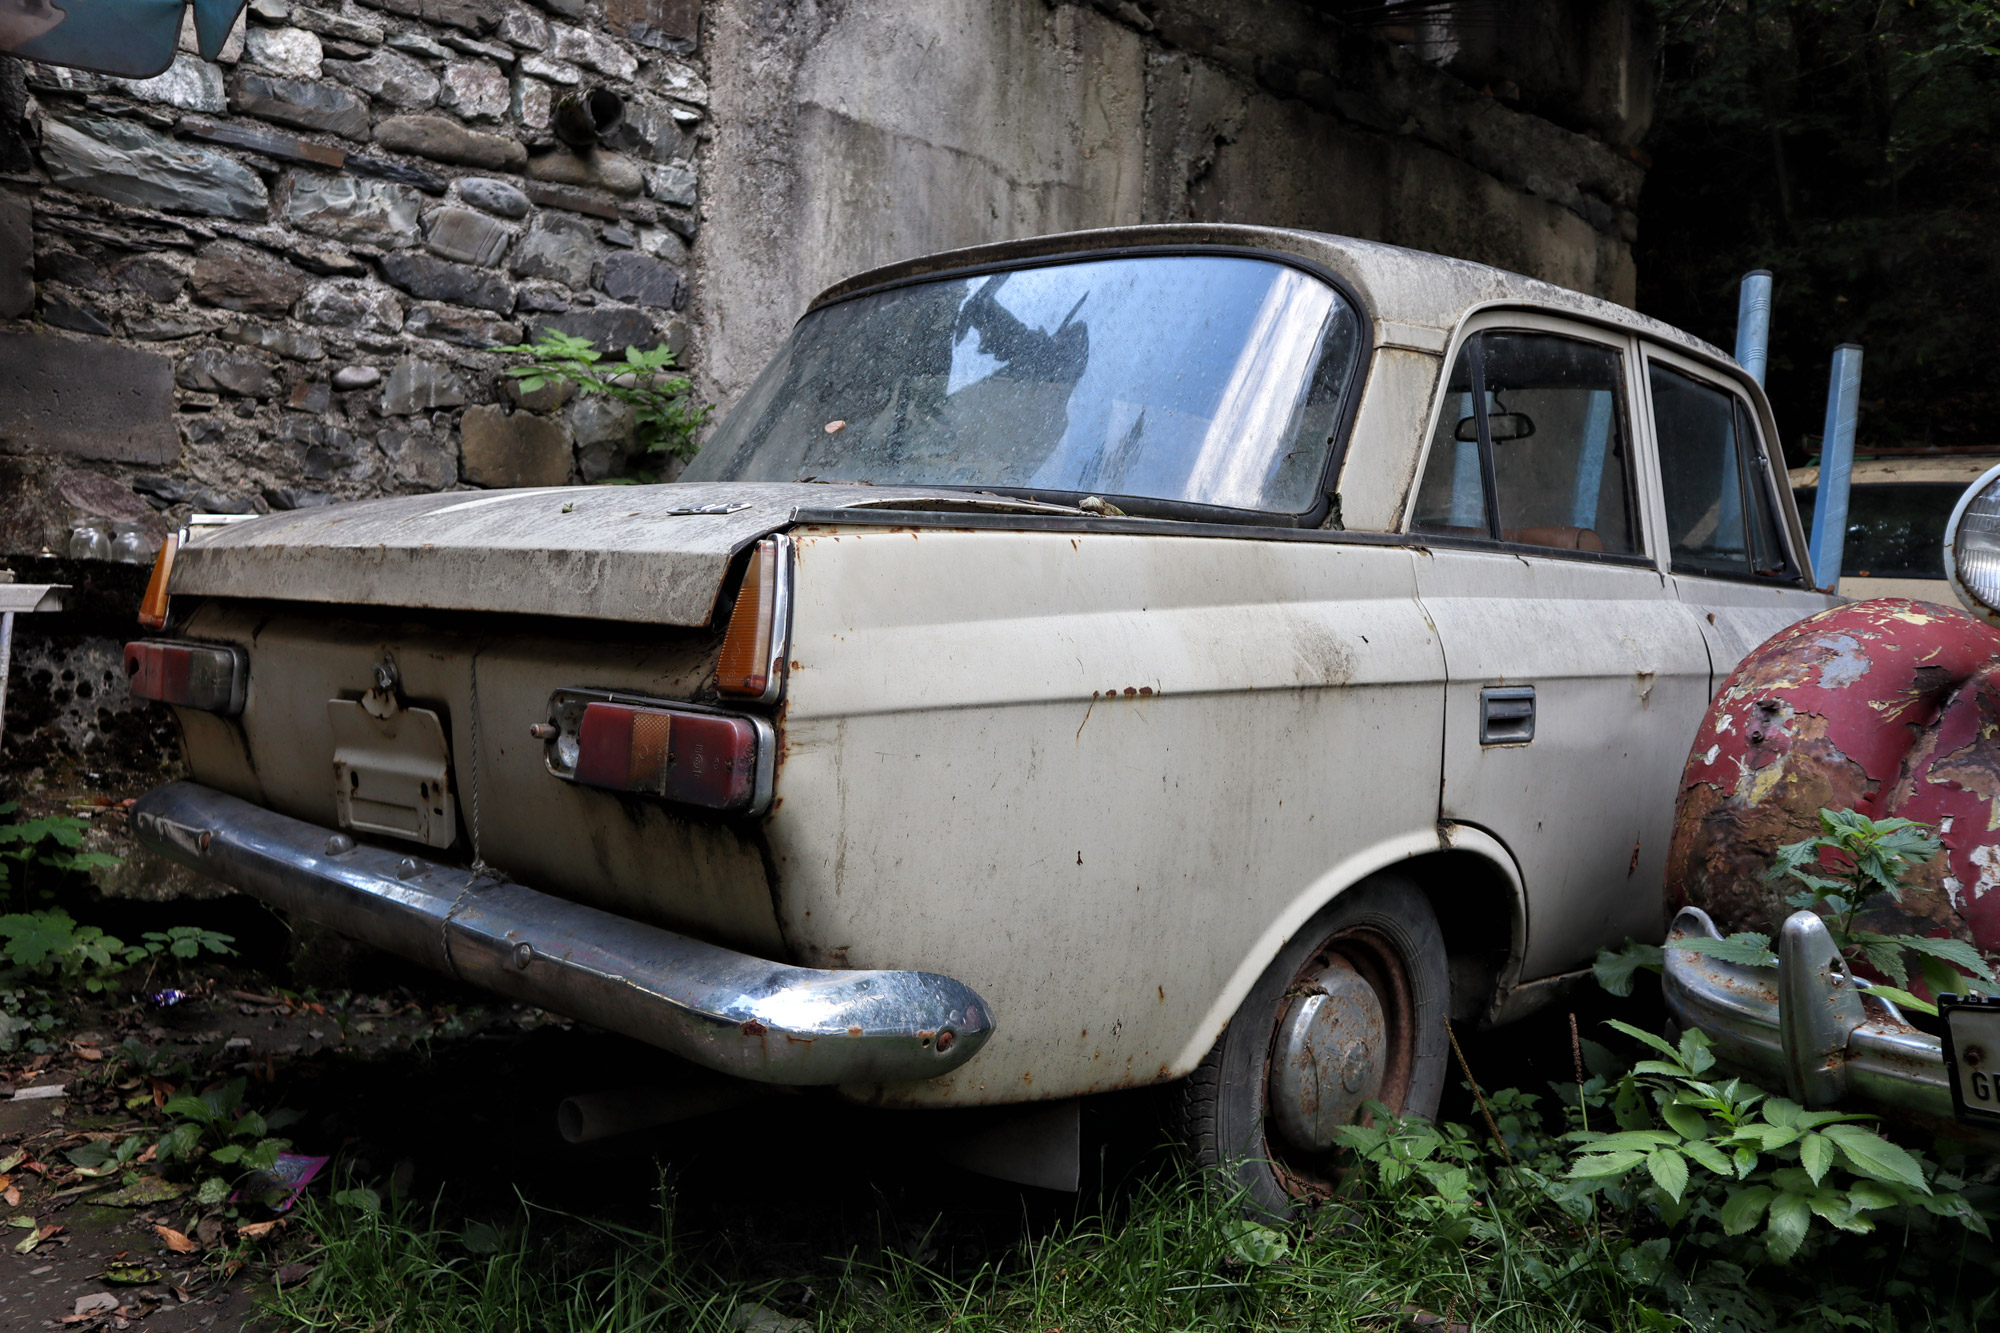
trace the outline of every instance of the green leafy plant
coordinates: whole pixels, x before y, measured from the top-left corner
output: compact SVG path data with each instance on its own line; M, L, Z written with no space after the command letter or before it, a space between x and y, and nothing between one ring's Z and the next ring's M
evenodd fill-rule
M26 870L37 865L63 873L80 873L95 868L108 868L122 864L119 858L105 853L81 850L83 836L90 826L87 820L64 814L0 823L0 894L15 894L26 889ZM19 811L19 802L0 803L0 817L12 815ZM15 882L14 864L23 867L20 883Z
M197 1165L228 1168L227 1174L205 1176L195 1193L197 1203L219 1203L231 1194L242 1177L270 1171L291 1141L271 1134L298 1120L298 1113L282 1109L268 1114L243 1107L246 1080L238 1078L198 1093L182 1092L166 1100L162 1110L173 1122L157 1143L157 1159L164 1164Z
M1762 1242L1769 1258L1784 1264L1801 1252L1815 1223L1858 1235L1874 1231L1879 1213L1917 1208L1986 1236L1986 1222L1955 1190L1963 1184L1866 1126L1870 1116L1806 1109L1785 1098L1770 1096L1738 1079L1718 1081L1710 1077L1716 1063L1706 1033L1690 1029L1677 1043L1615 1019L1610 1026L1651 1048L1655 1056L1639 1061L1618 1085L1614 1099L1616 1131L1575 1130L1566 1137L1577 1147L1567 1178L1588 1181L1638 1181L1665 1224L1718 1227L1722 1237L1742 1237L1764 1222Z
M1935 1016L1937 1008L1907 991L1913 962L1932 994L1975 990L1994 981L1994 973L1976 947L1962 940L1880 932L1855 925L1856 914L1880 894L1900 904L1909 867L1929 861L1942 847L1929 827L1900 817L1876 820L1853 811L1820 810L1820 834L1779 848L1767 880L1794 879L1806 887L1785 899L1792 908L1813 910L1824 917L1835 946L1850 964L1864 962L1890 980L1888 985L1874 984L1872 991L1907 1007ZM1753 966L1776 966L1769 935L1739 931L1721 940L1690 938L1676 946ZM1626 952L1599 961L1598 975L1644 964L1629 944Z
M79 924L59 907L0 916L0 957L8 965L0 980L28 977L80 984L92 994L104 990L116 974L160 955L187 961L204 953L233 955L233 936L192 926L173 927L163 932L145 932L138 941L129 944L95 926Z
M506 374L517 381L522 394L532 394L551 384L569 384L585 395L603 394L632 408L637 444L645 454L691 458L696 451L694 436L711 409L692 406L690 380L676 371L675 353L663 345L650 350L628 346L622 359L607 361L590 340L544 328L535 343L503 346L493 350L528 357L529 364L507 368Z

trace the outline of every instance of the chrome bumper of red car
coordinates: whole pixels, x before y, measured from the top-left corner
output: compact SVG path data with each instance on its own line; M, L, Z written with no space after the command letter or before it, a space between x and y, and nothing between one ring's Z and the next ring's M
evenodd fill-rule
M2000 1136L1956 1121L1941 1040L1910 1025L1896 1007L1847 974L1822 920L1812 912L1797 912L1780 928L1777 969L1733 963L1675 945L1688 938L1723 938L1708 914L1689 906L1677 914L1664 945L1663 990L1668 1009L1683 1027L1703 1030L1720 1062L1812 1108L1855 1103L1941 1127L1952 1124L1960 1137L2000 1142Z
M471 871L369 844L191 782L175 782L145 795L132 809L133 828L142 843L179 863L298 916L464 981L655 1045L715 1071L759 1082L789 1085L901 1082L938 1076L970 1061L994 1031L991 1011L974 990L948 977L916 971L833 971L798 968L736 952Z

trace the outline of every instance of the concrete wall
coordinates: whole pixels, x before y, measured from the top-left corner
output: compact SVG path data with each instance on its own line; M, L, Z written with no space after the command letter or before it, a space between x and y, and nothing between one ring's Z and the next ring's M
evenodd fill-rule
M1388 32L1342 26L1301 0L1108 0L1096 6L1035 0L710 0L707 36L714 136L704 152L705 213L711 227L696 275L704 384L723 401L739 393L815 291L860 269L937 249L1058 230L1179 219L1269 222L1373 238L1480 260L1629 302L1640 168L1629 150L1651 111L1645 33L1632 4L1560 0L1516 6L1518 23ZM1495 79L1500 68L1518 68L1520 80Z

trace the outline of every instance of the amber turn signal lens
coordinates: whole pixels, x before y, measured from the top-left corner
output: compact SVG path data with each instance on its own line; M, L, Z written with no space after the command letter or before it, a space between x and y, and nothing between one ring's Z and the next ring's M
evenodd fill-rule
M154 629L162 628L167 624L169 601L168 586L178 545L176 536L168 535L163 541L141 603L138 619L143 626Z
M717 674L717 689L727 694L764 701L776 698L782 645L777 640L783 616L784 571L780 568L784 553L776 538L766 538L755 545L726 629Z

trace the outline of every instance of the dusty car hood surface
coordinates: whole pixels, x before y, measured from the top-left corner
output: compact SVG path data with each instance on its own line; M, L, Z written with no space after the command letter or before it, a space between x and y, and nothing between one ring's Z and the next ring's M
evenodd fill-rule
M793 483L691 483L642 486L568 487L410 496L300 510L197 533L178 555L170 585L175 594L584 618L695 627L709 623L731 558L758 537L791 524L794 508L871 507L902 501L925 507L957 507L979 501L964 491ZM745 505L724 515L679 512L705 505ZM991 506L1028 510L1054 508L993 498Z

